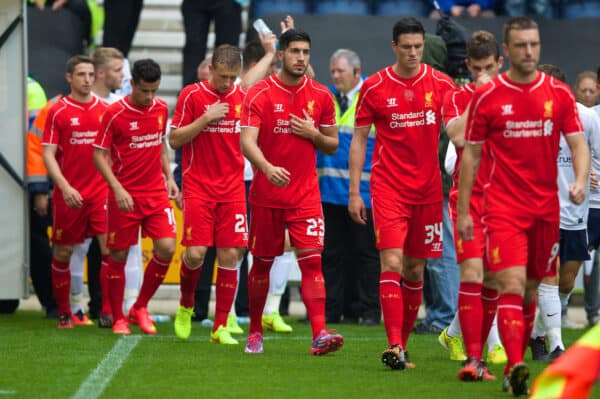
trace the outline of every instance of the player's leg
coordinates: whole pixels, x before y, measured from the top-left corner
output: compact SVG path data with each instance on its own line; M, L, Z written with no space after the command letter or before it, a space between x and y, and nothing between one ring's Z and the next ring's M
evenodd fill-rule
M125 281L125 292L123 308L124 313L128 313L131 307L137 298L142 281L143 266L141 242L141 236L137 243L130 248L128 254L126 262L125 271L126 276Z
M276 257L270 272L270 281L269 292L266 301L262 319L263 327L276 332L288 333L293 331L292 327L287 324L279 314L280 303L288 281L289 273L291 266L296 261L296 257L291 247L288 230L285 234L284 254Z
M71 278L70 301L74 324L85 325L93 324L88 318L85 313L85 308L83 296L84 284L84 264L92 239L88 237L83 243L75 245L70 261Z
M269 288L270 272L275 256L282 255L284 247L284 238L285 226L283 210L256 206L251 206L249 249L253 256L253 264L248 276L248 299L250 318L249 333L245 349L245 353L263 353L263 337L262 316Z
M225 344L235 344L239 342L230 336L230 332L227 328L227 319L235 298L238 282L238 272L241 261L242 248L247 247L248 237L246 202L219 203L216 207L215 218L215 243L217 247L217 257L219 266L217 270L216 289L216 305L215 320L210 341Z
M343 345L343 337L335 332L326 329L325 312L325 302L326 298L325 283L322 271L322 261L321 254L324 242L324 224L321 203L309 205L305 208L299 208L287 210L285 220L289 232L291 245L297 250L298 264L302 275L301 280L302 297L311 326L313 338L311 349L311 355L322 355L339 350Z

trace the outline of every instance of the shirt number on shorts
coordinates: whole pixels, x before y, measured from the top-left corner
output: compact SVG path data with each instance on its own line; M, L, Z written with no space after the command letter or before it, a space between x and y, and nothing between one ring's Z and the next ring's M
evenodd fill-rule
M234 227L234 231L237 233L242 233L246 232L246 215L242 214L235 214L235 218L236 222Z
M312 218L306 220L307 224L308 224L306 232L307 237L308 236L314 236L323 237L324 235L324 224L323 219L319 218L318 219Z
M175 225L176 221L175 220L175 214L173 208L164 208L164 212L166 213L168 220L168 224L171 225Z
M425 228L426 237L424 242L427 246L435 241L437 242L441 242L443 241L442 234L442 222L431 225L426 225Z

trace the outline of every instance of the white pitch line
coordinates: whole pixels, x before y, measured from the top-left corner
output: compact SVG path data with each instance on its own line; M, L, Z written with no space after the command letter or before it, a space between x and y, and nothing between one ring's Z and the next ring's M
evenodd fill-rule
M0 390L0 395L15 395L16 393L16 391L14 390Z
M131 352L143 337L137 334L136 336L122 336L115 344L111 350L102 360L98 365L81 385L76 393L72 397L72 399L95 399L100 397L106 387L116 373L120 368Z
M144 339L164 341L174 341L183 343L188 342L205 342L209 341L209 336L191 336L186 340L182 340L172 335L146 335ZM262 339L265 341L285 340L294 341L312 341L312 336L278 335L276 336L266 336ZM361 337L352 336L350 337L342 335L346 341L366 342L377 341L381 341L381 338ZM242 335L235 337L241 342L245 342L246 336Z

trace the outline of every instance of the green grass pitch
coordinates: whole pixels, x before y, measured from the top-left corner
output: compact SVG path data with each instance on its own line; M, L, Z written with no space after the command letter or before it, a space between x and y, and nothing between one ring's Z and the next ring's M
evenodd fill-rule
M264 344L265 354L250 355L243 353L245 336L239 336L240 346L225 346L208 343L209 329L194 324L191 339L183 343L174 336L172 323L159 323L157 336L142 335L137 327L132 327L133 336L121 338L95 326L77 327L73 330L57 330L55 321L45 320L40 312L20 311L13 315L0 315L0 398L286 398L419 398L508 398L502 391L500 379L496 382L461 383L456 376L461 364L448 360L447 353L438 343L435 335L411 335L408 348L417 369L392 372L381 364L380 355L386 344L384 328L340 325L338 330L345 336L345 345L340 352L321 357L309 356L310 327L293 321L294 333L287 335L266 333ZM581 331L565 330L564 340L568 346L581 335ZM540 373L545 364L531 361L528 352L526 356L534 376ZM500 378L503 366L491 366L494 374ZM600 398L600 389L596 386L591 398Z

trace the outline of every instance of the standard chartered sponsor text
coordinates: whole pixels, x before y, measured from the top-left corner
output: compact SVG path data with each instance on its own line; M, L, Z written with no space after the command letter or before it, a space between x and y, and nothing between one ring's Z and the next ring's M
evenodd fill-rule
M508 120L505 125L505 129L502 135L506 138L519 138L542 137L543 135L543 129L542 131L543 124L542 120L536 120L516 121Z
M425 113L423 110L418 112L398 113L392 113L391 116L392 121L389 124L390 128L402 128L420 126L425 126Z
M158 146L162 144L162 135L159 131L155 133L150 133L145 135L139 136L131 136L131 142L128 148L135 149L145 148L149 147Z
M70 138L69 143L73 145L86 145L93 144L95 140L96 134L97 136L97 131L82 131L84 132L73 131Z

